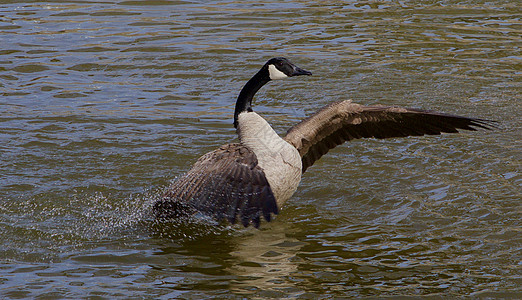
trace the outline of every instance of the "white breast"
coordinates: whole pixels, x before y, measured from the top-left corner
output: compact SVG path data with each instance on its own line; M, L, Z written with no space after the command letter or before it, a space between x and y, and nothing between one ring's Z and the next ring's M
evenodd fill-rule
M244 112L238 115L238 133L240 141L254 152L257 157L259 166L263 169L277 202L278 206L281 208L282 204L291 197L297 188L301 180L302 168L301 158L296 148L285 141L278 135L264 119L254 112Z

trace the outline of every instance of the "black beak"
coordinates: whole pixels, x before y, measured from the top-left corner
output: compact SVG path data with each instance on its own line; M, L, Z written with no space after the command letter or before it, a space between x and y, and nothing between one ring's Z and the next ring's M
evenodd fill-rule
M309 75L313 75L312 74L311 72L300 68L294 65L292 74L289 76L293 77L291 76Z

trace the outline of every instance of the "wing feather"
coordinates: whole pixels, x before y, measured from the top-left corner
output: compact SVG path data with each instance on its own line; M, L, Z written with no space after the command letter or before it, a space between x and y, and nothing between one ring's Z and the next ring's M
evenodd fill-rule
M457 133L459 129L475 131L479 128L484 129L496 128L495 121L464 117L423 110L378 105L370 106L363 106L347 100L328 105L313 115L305 119L288 130L285 140L296 147L302 158L303 172L317 160L331 149L347 141L362 138L376 138L380 139L398 137L430 135L438 135L442 133Z
M214 218L219 221L226 219L233 224L239 219L245 227L252 223L255 227L259 227L261 215L270 222L272 213L277 214L278 210L275 198L263 171L259 166L255 154L245 146L240 144L227 144L218 149L203 156L196 162L190 171L172 184L165 193L161 200L155 203L154 210L157 216L161 218L177 218L184 214L189 213L201 212Z

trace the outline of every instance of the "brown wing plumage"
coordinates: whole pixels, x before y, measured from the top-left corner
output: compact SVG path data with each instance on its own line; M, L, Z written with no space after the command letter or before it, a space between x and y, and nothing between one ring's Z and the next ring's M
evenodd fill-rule
M422 110L385 106L363 106L347 100L328 105L316 113L289 129L284 139L296 147L302 157L303 167L303 172L317 160L331 149L349 140L360 138L376 138L380 139L396 137L431 135L437 135L443 133L456 133L460 129L476 131L476 128L490 129L496 125L494 121L457 116Z
M239 217L245 228L251 221L255 227L259 226L261 214L268 222L271 218L271 213L277 214L278 210L275 198L263 171L259 166L256 156L250 149L240 144L227 144L201 157L194 165L190 171L171 185L162 199L154 205L155 214L161 218L172 218L187 212L200 212L213 217L220 221L227 218L233 225Z

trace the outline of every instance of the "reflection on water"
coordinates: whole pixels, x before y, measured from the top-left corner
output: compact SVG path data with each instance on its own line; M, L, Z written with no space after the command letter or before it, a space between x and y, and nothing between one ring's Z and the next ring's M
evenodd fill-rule
M520 65L520 8L514 1L418 2L263 1L174 1L38 2L13 3L0 1L0 240L0 286L2 298L75 298L82 297L119 298L207 298L211 297L306 298L406 296L520 298L520 210L521 186ZM231 119L234 101L243 83L271 56L286 56L315 74L311 77L268 84L255 99L254 106L280 133L327 103L350 98L359 103L417 107L501 121L501 130L404 139L354 141L330 152L305 173L299 190L272 223L263 223L260 230L199 221L187 224L158 224L150 217L150 206L169 182L186 171L199 156L236 138Z

